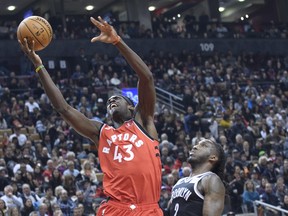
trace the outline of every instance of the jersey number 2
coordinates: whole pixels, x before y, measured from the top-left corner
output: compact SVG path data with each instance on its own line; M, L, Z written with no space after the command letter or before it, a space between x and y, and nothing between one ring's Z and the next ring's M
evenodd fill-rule
M116 160L118 160L118 162L122 162L122 157L125 161L129 161L133 160L134 156L134 152L133 154L132 149L133 145L131 144L127 144L129 145L124 145L123 148L127 150L125 152L130 156L128 157L124 157L124 159L122 155L119 151L119 147L117 146L115 146L114 157L113 159Z
M178 216L177 215L179 208L179 203L176 203L174 208L175 214L174 212L174 216Z

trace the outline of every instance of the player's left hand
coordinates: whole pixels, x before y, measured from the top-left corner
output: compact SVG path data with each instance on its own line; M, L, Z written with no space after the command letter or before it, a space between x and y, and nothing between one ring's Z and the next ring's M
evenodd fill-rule
M114 44L114 45L120 41L120 37L112 26L105 21L99 16L98 15L98 20L97 20L92 17L90 19L93 24L101 31L100 35L92 38L91 41L92 42L100 41L106 43L110 43Z
M22 50L34 65L35 67L39 67L37 66L42 65L42 61L40 57L35 53L34 49L34 45L35 43L33 39L32 44L29 45L27 40L28 39L24 38L24 42L21 42L19 39L18 41Z

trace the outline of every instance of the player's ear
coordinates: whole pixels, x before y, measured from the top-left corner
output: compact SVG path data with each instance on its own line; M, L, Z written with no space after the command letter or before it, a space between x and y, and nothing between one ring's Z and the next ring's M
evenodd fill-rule
M133 113L135 109L136 108L131 105L128 105L128 109Z
M212 154L211 156L210 154L209 161L214 162L218 161L218 156L214 154Z

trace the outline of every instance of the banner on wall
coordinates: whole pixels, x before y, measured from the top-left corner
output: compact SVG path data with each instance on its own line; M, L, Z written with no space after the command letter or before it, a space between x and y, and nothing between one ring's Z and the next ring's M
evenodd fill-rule
M122 88L122 95L129 97L133 101L135 105L138 103L138 92L137 88Z

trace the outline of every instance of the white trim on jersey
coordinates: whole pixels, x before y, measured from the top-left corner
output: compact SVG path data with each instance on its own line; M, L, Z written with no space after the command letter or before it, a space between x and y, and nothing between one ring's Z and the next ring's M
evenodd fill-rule
M194 185L194 190L195 192L198 196L200 198L203 200L204 200L204 197L200 192L197 187L200 180L204 177L208 175L210 175L214 173L210 171L204 173L191 177L194 178L198 178Z

